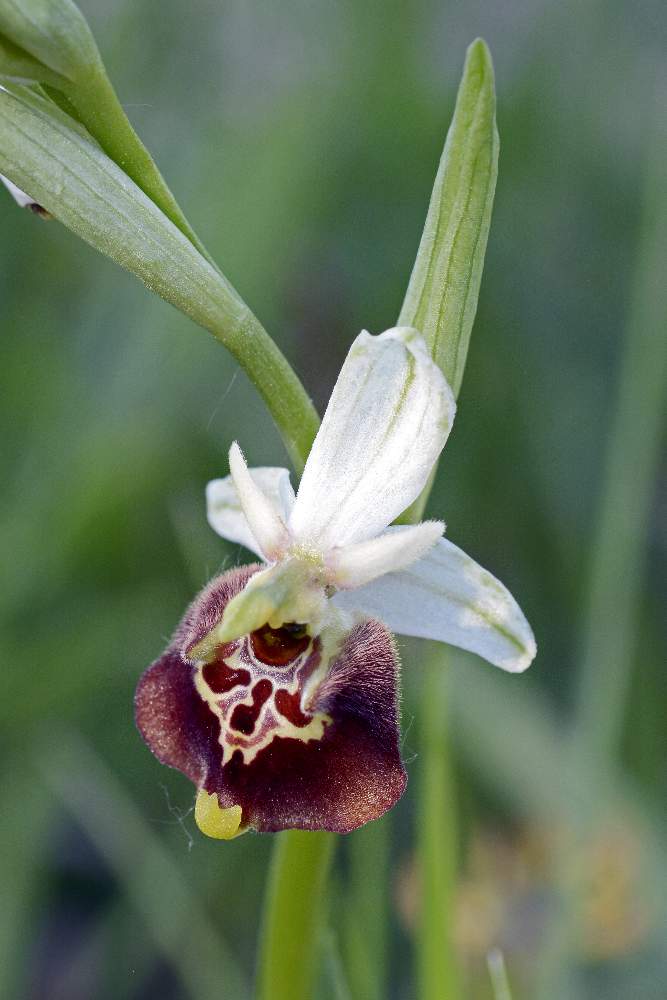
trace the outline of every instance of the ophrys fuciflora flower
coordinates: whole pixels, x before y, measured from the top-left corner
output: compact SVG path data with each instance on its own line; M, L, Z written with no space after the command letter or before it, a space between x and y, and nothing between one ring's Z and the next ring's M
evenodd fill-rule
M419 496L447 439L455 413L453 394L419 334L410 328L395 328L375 337L364 332L354 341L340 374L295 496L285 468L248 469L237 443L230 450L230 476L208 483L208 519L217 533L254 551L263 562L231 570L212 580L191 605L167 650L145 673L136 692L136 717L142 735L159 760L184 772L198 787L195 815L202 832L225 839L251 828L261 831L301 828L347 832L383 814L401 796L407 778L399 750L398 707L398 657L392 633L433 639L463 647L508 671L524 670L536 655L533 634L519 607L503 585L444 537L442 521L391 527L392 522Z

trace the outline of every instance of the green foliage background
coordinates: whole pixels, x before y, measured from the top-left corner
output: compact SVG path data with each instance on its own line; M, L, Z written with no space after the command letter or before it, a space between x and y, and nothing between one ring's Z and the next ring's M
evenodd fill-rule
M377 333L395 322L414 257L467 43L482 33L495 56L501 143L500 173L480 303L457 420L429 509L447 520L449 536L508 584L533 624L541 651L528 676L490 678L482 662L457 658L449 700L461 815L461 868L469 885L480 829L498 838L493 875L481 878L480 891L498 893L513 932L503 944L516 998L537 996L559 926L556 849L537 867L520 853L508 862L506 843L578 823L588 792L576 783L585 762L567 755L567 725L573 710L591 557L637 257L653 95L667 49L667 25L661 3L434 3L294 1L288 5L140 0L81 0L120 98L203 240L294 364L322 410L350 341L363 326ZM3 433L0 746L3 813L0 856L0 994L50 1000L235 997L235 965L249 978L270 838L248 836L225 846L201 838L193 826L191 786L151 758L132 726L132 695L141 671L160 651L194 591L241 554L213 534L204 520L203 486L225 472L228 444L238 438L252 464L280 464L285 453L253 388L214 341L60 226L20 213L4 195L0 200L0 405ZM641 934L628 914L619 946L601 954L579 937L557 960L569 970L562 998L664 997L666 928L658 899L667 881L667 845L664 840L666 660L664 474L656 481L639 618L627 689L620 763L632 795L599 818L622 839L600 891L604 895L635 848L642 860L629 894L641 913ZM404 746L412 787L390 819L391 845L386 874L390 958L383 996L412 997L410 870L418 763L411 723L419 686L419 648L405 649ZM343 996L335 969L354 966L354 909L361 894L350 838L338 858L333 922L338 943L321 996ZM466 997L491 997L482 954L464 954ZM584 852L573 894L585 893L593 862Z

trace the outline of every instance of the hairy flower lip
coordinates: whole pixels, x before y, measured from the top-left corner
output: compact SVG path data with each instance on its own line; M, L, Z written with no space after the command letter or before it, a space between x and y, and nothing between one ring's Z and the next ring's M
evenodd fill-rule
M184 658L192 639L209 627L212 616L220 617L227 602L239 591L258 567L245 567L225 573L206 587L189 608L166 652L147 670L139 684L135 701L137 725L144 739L161 762L185 772L199 790L216 796L220 814L208 800L199 800L204 832L224 839L235 815L223 812L237 806L242 810L239 828L271 832L286 828L327 829L344 834L387 811L403 793L407 777L400 759L398 725L398 661L392 636L378 621L354 625L313 690L308 692L305 674L299 686L303 696L298 709L286 698L284 708L300 723L299 712L327 717L330 721L305 741L298 736L305 728L288 722L287 735L278 735L245 764L232 754L223 765L222 718L229 720L234 707L218 718L201 696L202 664ZM267 675L259 664L248 691ZM286 667L267 668L271 677L284 677ZM318 667L316 661L300 660L302 671ZM255 670L250 659L239 664L240 669ZM237 652L239 644L229 644L221 653ZM252 698L247 695L235 704L252 704ZM242 693L237 684L227 694ZM227 736L236 739L234 731L226 730ZM201 812L208 802L209 812Z

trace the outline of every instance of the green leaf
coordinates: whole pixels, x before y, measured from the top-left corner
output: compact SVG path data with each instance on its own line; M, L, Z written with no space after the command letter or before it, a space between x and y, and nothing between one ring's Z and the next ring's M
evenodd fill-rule
M65 109L51 99L45 88L41 84L33 83L26 85L8 81L2 85L6 91L16 97L21 103L30 108L38 115L45 116L60 124L65 129L76 133L89 144L99 148L97 143L84 126Z
M0 79L5 80L42 81L61 88L65 80L57 73L45 66L6 37L0 33Z
M212 333L233 354L260 391L284 439L296 469L301 470L318 426L318 417L307 394L283 355L230 283L198 251L186 237L128 177L53 104L29 88L14 88L14 92L0 91L0 171L76 234L141 279L148 287Z
M101 66L101 60L94 39L86 21L76 5L70 0L0 0L0 34L59 76L71 81L84 79L91 71ZM45 78L36 77L40 82Z
M109 80L100 54L87 22L72 0L0 0L0 79L15 79L33 81L48 87L51 99L74 115L83 124L104 150L211 262L205 249L192 229L150 155L131 126Z
M457 396L461 385L472 325L475 317L496 181L499 142L495 119L494 74L489 50L483 40L477 39L468 49L454 114L435 181L423 234L399 319L399 325L415 326L423 335Z

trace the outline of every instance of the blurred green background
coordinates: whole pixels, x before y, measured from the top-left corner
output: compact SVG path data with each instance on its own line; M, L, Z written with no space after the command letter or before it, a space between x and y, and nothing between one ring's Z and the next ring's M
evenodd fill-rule
M463 654L453 655L445 695L454 757L461 861L453 928L467 998L491 998L485 954L501 947L516 998L660 1000L667 996L666 661L665 479L658 466L660 339L644 332L667 327L662 298L667 227L660 180L647 188L647 165L667 47L663 3L431 2L258 3L168 0L81 0L123 104L204 242L287 354L322 410L350 341L363 326L377 333L395 322L414 257L468 42L481 33L490 44L497 72L500 174L481 296L459 411L429 509L447 520L449 536L510 586L535 629L540 654L528 675L510 678ZM256 393L218 344L60 226L20 212L0 190L1 407L3 420L1 691L0 996L42 1000L235 999L249 980L271 838L249 835L227 845L207 840L193 826L191 785L153 760L132 726L132 696L140 672L160 652L191 596L217 571L245 555L212 534L204 517L204 485L226 471L226 450L237 437L252 464L283 464L285 453ZM419 646L404 646L403 742L411 786L391 817L342 843L337 860L322 998L414 998L411 948L419 899L414 857L418 749Z

